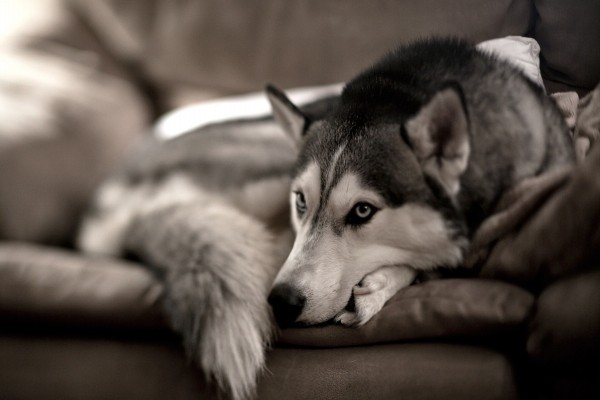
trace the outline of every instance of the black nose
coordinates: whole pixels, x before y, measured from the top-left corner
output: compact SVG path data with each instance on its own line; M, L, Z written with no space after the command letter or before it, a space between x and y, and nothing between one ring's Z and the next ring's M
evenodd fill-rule
M289 285L285 284L279 284L274 286L268 298L268 301L272 308L276 320L279 326L283 328L293 324L301 313L306 299L295 289Z

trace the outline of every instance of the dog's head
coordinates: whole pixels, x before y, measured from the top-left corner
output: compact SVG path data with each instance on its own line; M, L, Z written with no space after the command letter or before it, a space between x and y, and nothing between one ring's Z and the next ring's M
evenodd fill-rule
M368 106L340 106L336 112L322 120L311 121L277 89L269 87L267 91L275 117L284 129L298 144L299 154L290 192L291 220L297 235L292 250L276 278L269 299L280 325L321 323L330 319L345 308L351 297L352 289L366 275L384 266L404 265L423 270L442 265L453 266L461 261L464 241L454 201L460 189L460 178L466 169L469 153L468 122L460 92L452 87L443 88L409 116L399 113L397 119L386 107Z

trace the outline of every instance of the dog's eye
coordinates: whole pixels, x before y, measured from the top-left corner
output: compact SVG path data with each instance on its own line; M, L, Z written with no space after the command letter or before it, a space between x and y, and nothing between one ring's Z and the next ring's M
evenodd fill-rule
M306 212L307 208L306 201L303 193L301 192L296 192L296 209L299 216L303 215Z
M364 202L360 202L355 205L346 218L346 223L354 226L363 224L369 221L373 216L377 210L374 206L368 203Z

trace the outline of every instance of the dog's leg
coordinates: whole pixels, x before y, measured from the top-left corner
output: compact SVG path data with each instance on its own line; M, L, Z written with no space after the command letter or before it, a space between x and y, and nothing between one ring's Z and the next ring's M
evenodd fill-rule
M374 315L378 313L389 299L401 289L411 284L416 276L416 271L410 267L402 266L385 266L366 276L362 280L359 285L354 287L353 291L355 306L355 311L342 310L334 319L345 326L362 325L369 321Z
M260 222L230 206L215 203L185 204L154 211L134 221L127 235L126 248L163 274L166 289L165 304L173 328L181 334L187 354L201 366L209 378L214 378L220 387L236 399L245 399L253 396L258 375L264 367L265 351L271 338L273 326L267 296L280 262L277 258L273 237Z

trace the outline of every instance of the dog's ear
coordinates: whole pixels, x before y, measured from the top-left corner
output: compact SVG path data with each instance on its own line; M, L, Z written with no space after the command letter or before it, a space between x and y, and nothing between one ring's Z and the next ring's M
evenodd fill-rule
M308 124L308 119L288 98L281 90L272 85L267 85L266 92L269 102L270 102L275 119L289 136L296 142L300 142L306 131Z
M468 117L462 92L458 84L448 84L437 92L433 96L420 110L416 115L406 123L405 128L409 143L421 165L424 172L439 182L446 190L451 197L455 196L460 188L460 178L466 169L470 151Z

